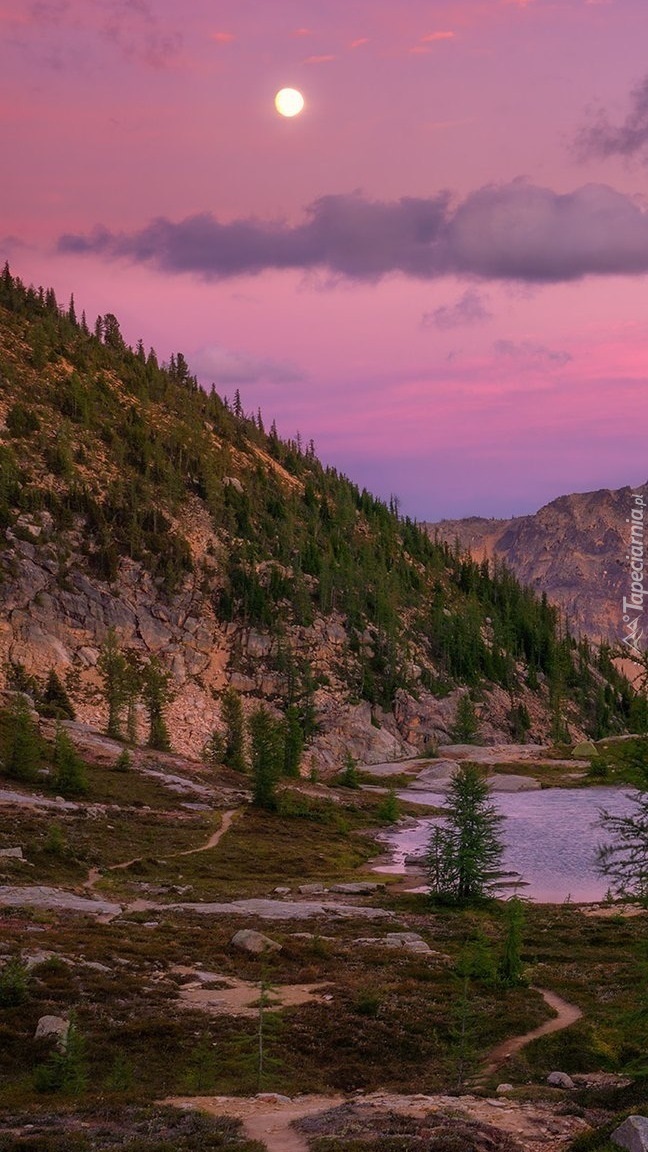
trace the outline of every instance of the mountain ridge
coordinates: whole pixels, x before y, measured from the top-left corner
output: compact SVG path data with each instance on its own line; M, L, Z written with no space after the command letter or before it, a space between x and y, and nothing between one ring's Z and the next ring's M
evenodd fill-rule
M589 492L565 494L543 505L536 513L505 519L475 517L426 523L426 531L453 546L456 540L478 562L484 558L503 561L524 584L547 596L560 609L574 629L596 642L602 641L616 647L620 645L623 633L623 596L628 594L630 582L627 554L630 544L630 531L627 525L635 492L648 499L648 481L634 487L627 485L619 489L602 488Z
M494 574L433 541L415 524L316 459L313 445L279 439L274 423L266 433L261 413L245 414L238 392L231 404L199 388L181 352L160 366L154 352L126 346L113 313L98 317L92 333L73 308L61 309L52 290L28 288L5 267L0 282L0 524L3 533L0 653L9 682L16 667L41 681L52 667L65 681L80 719L100 727L106 720L98 668L102 645L111 628L135 662L162 659L174 689L168 711L175 748L196 756L221 722L220 697L227 686L239 692L248 711L262 703L279 715L292 708L307 746L301 769L335 768L347 753L366 763L412 756L452 737L461 700L470 695L483 741L522 735L541 740L552 730L599 735L627 727L634 693L609 662L561 634L557 612L525 591L509 573Z

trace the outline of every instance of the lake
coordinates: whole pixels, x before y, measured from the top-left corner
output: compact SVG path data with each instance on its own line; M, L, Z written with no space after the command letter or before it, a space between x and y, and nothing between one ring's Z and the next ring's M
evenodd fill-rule
M598 823L600 809L605 809L616 815L626 814L633 810L632 790L608 787L583 789L555 789L493 794L491 798L494 807L505 817L500 830L505 846L502 870L518 874L523 883L508 889L536 902L559 903L566 902L596 902L605 898L608 882L597 873L595 865L596 848L607 839ZM406 856L421 854L426 848L435 819L425 818L416 822L416 826L387 833L384 838L392 857L392 864L379 870L394 873L404 873ZM400 798L437 806L443 806L443 795L403 790Z

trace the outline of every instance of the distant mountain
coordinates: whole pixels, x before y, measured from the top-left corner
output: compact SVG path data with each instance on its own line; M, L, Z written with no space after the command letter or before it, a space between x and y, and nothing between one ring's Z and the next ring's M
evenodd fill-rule
M478 562L485 557L503 561L524 585L546 595L564 614L575 632L617 646L623 635L623 597L629 593L629 566L627 558L630 540L629 520L634 506L633 492L641 493L648 501L647 483L636 488L604 489L587 493L561 496L531 515L502 520L475 517L426 525L429 534L453 546L456 542Z
M79 719L96 727L106 724L106 701L101 694L100 660L110 629L136 685L145 671L170 677L171 700L166 706L173 747L196 756L221 723L221 695L228 686L239 692L246 712L262 704L300 730L304 769L339 765L347 752L365 763L412 755L469 728L474 705L482 740L621 731L632 721L633 692L605 657L594 656L558 633L556 611L520 585L507 571L494 575L430 539L422 529L317 459L313 446L280 439L273 425L267 432L261 413L245 414L238 392L230 403L199 388L181 352L161 366L152 350L127 347L114 313L98 317L91 329L73 303L61 308L52 290L27 288L5 267L0 278L0 682L38 694L53 669L68 691ZM141 740L146 699L135 696L130 718Z

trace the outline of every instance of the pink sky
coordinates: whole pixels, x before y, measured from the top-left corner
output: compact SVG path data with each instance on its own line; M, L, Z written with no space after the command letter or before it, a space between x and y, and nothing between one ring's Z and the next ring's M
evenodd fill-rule
M419 518L525 513L563 492L645 482L648 417L646 277L648 270L648 6L644 0L280 0L272 3L154 0L0 0L0 142L2 163L0 253L25 280L54 285L61 301L72 291L91 321L98 312L115 311L130 342L140 337L163 357L181 349L202 379L230 396L238 385L247 409L261 409L286 434L314 438L320 456L384 497L397 493L404 511ZM273 109L274 92L286 84L302 89L307 107L296 121L282 120Z

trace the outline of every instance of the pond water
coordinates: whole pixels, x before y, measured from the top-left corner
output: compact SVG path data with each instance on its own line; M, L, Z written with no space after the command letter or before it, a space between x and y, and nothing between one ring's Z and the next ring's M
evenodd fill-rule
M515 873L506 889L537 902L561 903L568 900L575 902L596 902L605 898L608 882L597 873L595 863L597 847L607 839L599 823L600 810L605 809L616 816L633 811L632 793L630 789L597 787L585 789L554 789L492 794L493 806L505 817L499 830L505 845L502 866L503 871ZM385 839L393 862L381 871L404 873L406 856L423 854L430 838L431 828L438 820L431 817L418 820L416 826L387 833ZM438 807L444 804L440 794L402 791L400 797Z

